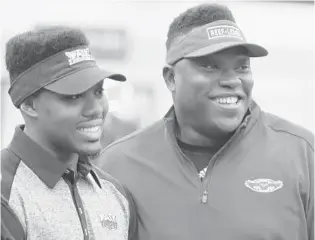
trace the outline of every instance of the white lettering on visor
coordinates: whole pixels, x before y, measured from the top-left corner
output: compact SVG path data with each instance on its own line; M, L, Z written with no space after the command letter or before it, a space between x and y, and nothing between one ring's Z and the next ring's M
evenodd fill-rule
M79 49L69 52L65 52L65 54L68 58L68 61L70 66L77 63L84 61L87 61L94 60L94 59L90 53L89 47L84 49Z
M220 37L234 37L239 39L244 40L244 38L241 32L238 28L232 26L224 25L220 25L222 26L218 26L210 27L206 29L208 34L209 39L212 39Z

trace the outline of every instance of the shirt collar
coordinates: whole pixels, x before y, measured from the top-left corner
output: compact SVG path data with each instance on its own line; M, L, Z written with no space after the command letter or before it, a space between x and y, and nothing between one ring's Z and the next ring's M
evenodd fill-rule
M16 127L14 135L9 147L40 179L50 188L54 188L57 183L68 168L68 164L59 160L53 156L34 141L30 138L24 133L24 124ZM78 173L84 177L86 177L90 172L97 184L100 186L100 182L97 176L93 170L93 166L92 165L87 158L79 158L78 165L77 164Z

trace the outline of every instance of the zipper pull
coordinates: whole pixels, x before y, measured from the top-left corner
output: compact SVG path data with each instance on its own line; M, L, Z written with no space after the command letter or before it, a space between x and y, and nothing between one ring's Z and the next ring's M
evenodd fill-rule
M206 189L203 193L201 200L201 203L205 204L206 202L207 204L208 196L208 192Z

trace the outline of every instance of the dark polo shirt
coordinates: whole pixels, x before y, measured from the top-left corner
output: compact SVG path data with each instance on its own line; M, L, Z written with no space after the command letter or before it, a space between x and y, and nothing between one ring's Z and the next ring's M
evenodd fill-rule
M67 168L67 164L56 159L27 136L23 131L23 126L18 126L12 141L9 146L1 151L1 171L2 175L1 190L2 196L8 200L9 205L17 215L21 222L28 239L86 239L110 239L114 240L131 239L136 239L136 214L132 199L129 193L109 175L103 172L94 166L86 159L79 159L77 174Z

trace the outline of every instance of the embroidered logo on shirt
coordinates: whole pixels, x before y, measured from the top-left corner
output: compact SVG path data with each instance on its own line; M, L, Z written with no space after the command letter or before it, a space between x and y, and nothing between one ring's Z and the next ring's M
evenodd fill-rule
M254 180L249 180L245 181L245 186L250 189L256 192L263 193L269 193L274 192L278 190L283 187L283 182L279 180L277 181L270 179L256 179Z
M117 230L118 226L116 218L116 216L110 215L105 215L107 216L101 217L101 222L100 220L102 227L105 227L109 229L110 230Z

